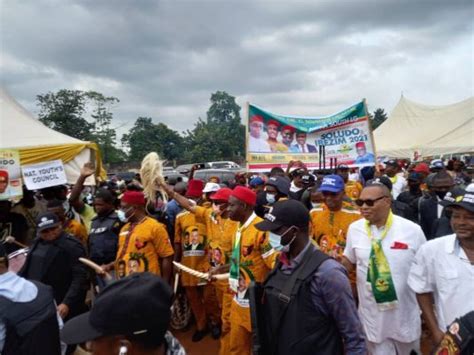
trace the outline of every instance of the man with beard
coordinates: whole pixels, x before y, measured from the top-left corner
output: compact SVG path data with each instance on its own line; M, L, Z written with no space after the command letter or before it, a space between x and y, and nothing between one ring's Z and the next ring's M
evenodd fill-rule
M295 128L291 126L287 125L286 125L282 127L281 132L282 139L282 143L287 146L290 151L293 151L291 146L293 142L295 133Z

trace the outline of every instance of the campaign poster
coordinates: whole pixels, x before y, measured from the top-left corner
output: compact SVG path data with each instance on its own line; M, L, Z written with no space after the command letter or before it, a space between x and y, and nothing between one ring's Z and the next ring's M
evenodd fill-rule
M29 190L36 190L54 186L62 185L67 183L66 175L62 160L55 160L40 163L22 166L22 171L25 184Z
M22 186L20 164L20 156L18 150L0 149L0 200L19 199L22 195Z
M272 113L254 105L249 104L248 113L246 154L249 171L267 171L275 166L285 168L290 160L301 160L309 169L321 169L343 164L353 167L359 167L375 164L374 147L364 100L336 114L330 116L316 117L286 116Z

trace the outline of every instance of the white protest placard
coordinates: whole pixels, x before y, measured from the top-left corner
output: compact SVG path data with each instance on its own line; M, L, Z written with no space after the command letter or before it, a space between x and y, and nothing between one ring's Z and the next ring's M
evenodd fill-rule
M25 184L29 190L35 190L65 184L67 183L67 180L62 160L55 160L41 163L22 166L23 179Z

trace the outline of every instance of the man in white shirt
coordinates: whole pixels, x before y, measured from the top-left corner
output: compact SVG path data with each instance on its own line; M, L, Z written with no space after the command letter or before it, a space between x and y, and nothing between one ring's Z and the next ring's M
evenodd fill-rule
M262 138L261 134L263 130L264 121L262 117L258 115L255 115L251 117L249 124L250 128L249 141L249 152L258 153L271 153L271 148L267 141Z
M51 287L38 283L33 283L8 270L8 258L2 243L0 243L0 354L44 354L59 355L61 351L59 337L59 327L62 323L57 314Z
M456 319L474 310L474 193L467 192L456 202L450 204L445 208L452 209L451 224L454 234L432 240L421 247L416 256L415 261L411 267L408 282L409 286L417 295L417 299L424 316L425 321L431 332L435 343L439 343L442 339L448 325Z
M400 168L398 164L397 160L389 160L383 163L386 165L384 172L387 177L391 180L392 184L392 195L394 200L396 200L399 194L405 190L407 186L407 182L405 178L400 173L399 175Z
M369 353L373 355L400 354L409 354L413 351L419 352L419 343L421 332L421 322L415 294L408 286L407 281L410 266L418 249L426 240L420 227L413 222L392 214L390 192L385 185L374 182L363 189L359 198L355 202L360 208L361 213L364 218L351 224L348 231L346 245L342 260L343 265L351 272L357 266L357 286L359 302L359 313L365 333Z

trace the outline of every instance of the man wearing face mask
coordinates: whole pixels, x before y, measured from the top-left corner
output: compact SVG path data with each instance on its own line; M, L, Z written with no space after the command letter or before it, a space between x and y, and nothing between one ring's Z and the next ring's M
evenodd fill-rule
M230 331L228 337L228 343L221 343L220 355L238 355L251 354L252 333L250 317L250 305L246 290L249 286L251 281L262 282L273 266L276 254L269 242L268 234L257 229L254 225L263 220L254 213L254 208L256 201L256 194L248 188L237 186L232 192L229 198L228 210L230 219L239 223L238 228L232 239L232 251L230 257L230 264L211 270L210 275L230 272L229 287L233 294L233 298L229 309L226 309L224 303L223 316L228 312L228 319L230 324L223 324L223 328L230 326Z
M263 297L258 297L256 311L257 315L254 329L258 328L260 349L258 354L363 354L367 353L363 332L350 286L346 271L342 265L320 251L311 243L308 229L309 221L308 211L300 201L290 200L276 203L263 221L255 225L260 231L270 231L270 242L274 249L281 252L278 262L263 284Z
M441 218L443 211L443 206L438 203L443 200L448 191L449 191L453 188L454 184L453 178L445 171L441 171L439 172L428 176L427 181L429 191L419 201L418 205L419 221L427 240L430 240L434 238L434 224L437 219Z
M418 215L418 200L424 195L421 189L421 185L423 182L423 177L421 173L415 172L411 172L409 175L407 180L408 184L408 191L404 191L398 196L396 200L407 204L411 207L415 215Z
M209 271L209 246L214 244L222 250L230 250L230 241L226 243L222 235L230 225L221 216L227 202L226 198L228 188L222 189L215 183L207 183L208 190L214 190L209 196L210 207L203 207L200 198L203 192L203 181L190 179L186 196L182 196L167 185L162 185L163 189L185 210L177 215L175 227L175 247L176 253L175 260L193 269L205 272ZM221 312L219 307L222 303L222 296L217 293L217 287L213 284L206 284L205 280L199 279L187 273L181 273L181 282L184 288L196 321L197 329L192 338L194 342L200 341L210 331L213 338L218 339L221 333ZM187 251L183 233L191 226L199 226L206 231L204 243L206 247L201 250Z
M270 207L278 201L288 199L288 196L290 187L290 183L289 179L285 176L274 176L269 178L265 184L265 188L263 192L259 193L257 196L257 205L255 209L256 214L260 217L263 217Z
M166 282L170 282L172 270L172 260L174 252L169 239L167 231L165 226L147 215L145 208L146 202L143 192L139 191L126 191L121 200L120 209L117 214L121 222L126 224L121 229L119 236L117 254L115 261L101 267L105 271L110 271L114 269L117 276L119 273L119 265L124 265L124 270L123 275L127 275L134 272L150 272L162 277Z

